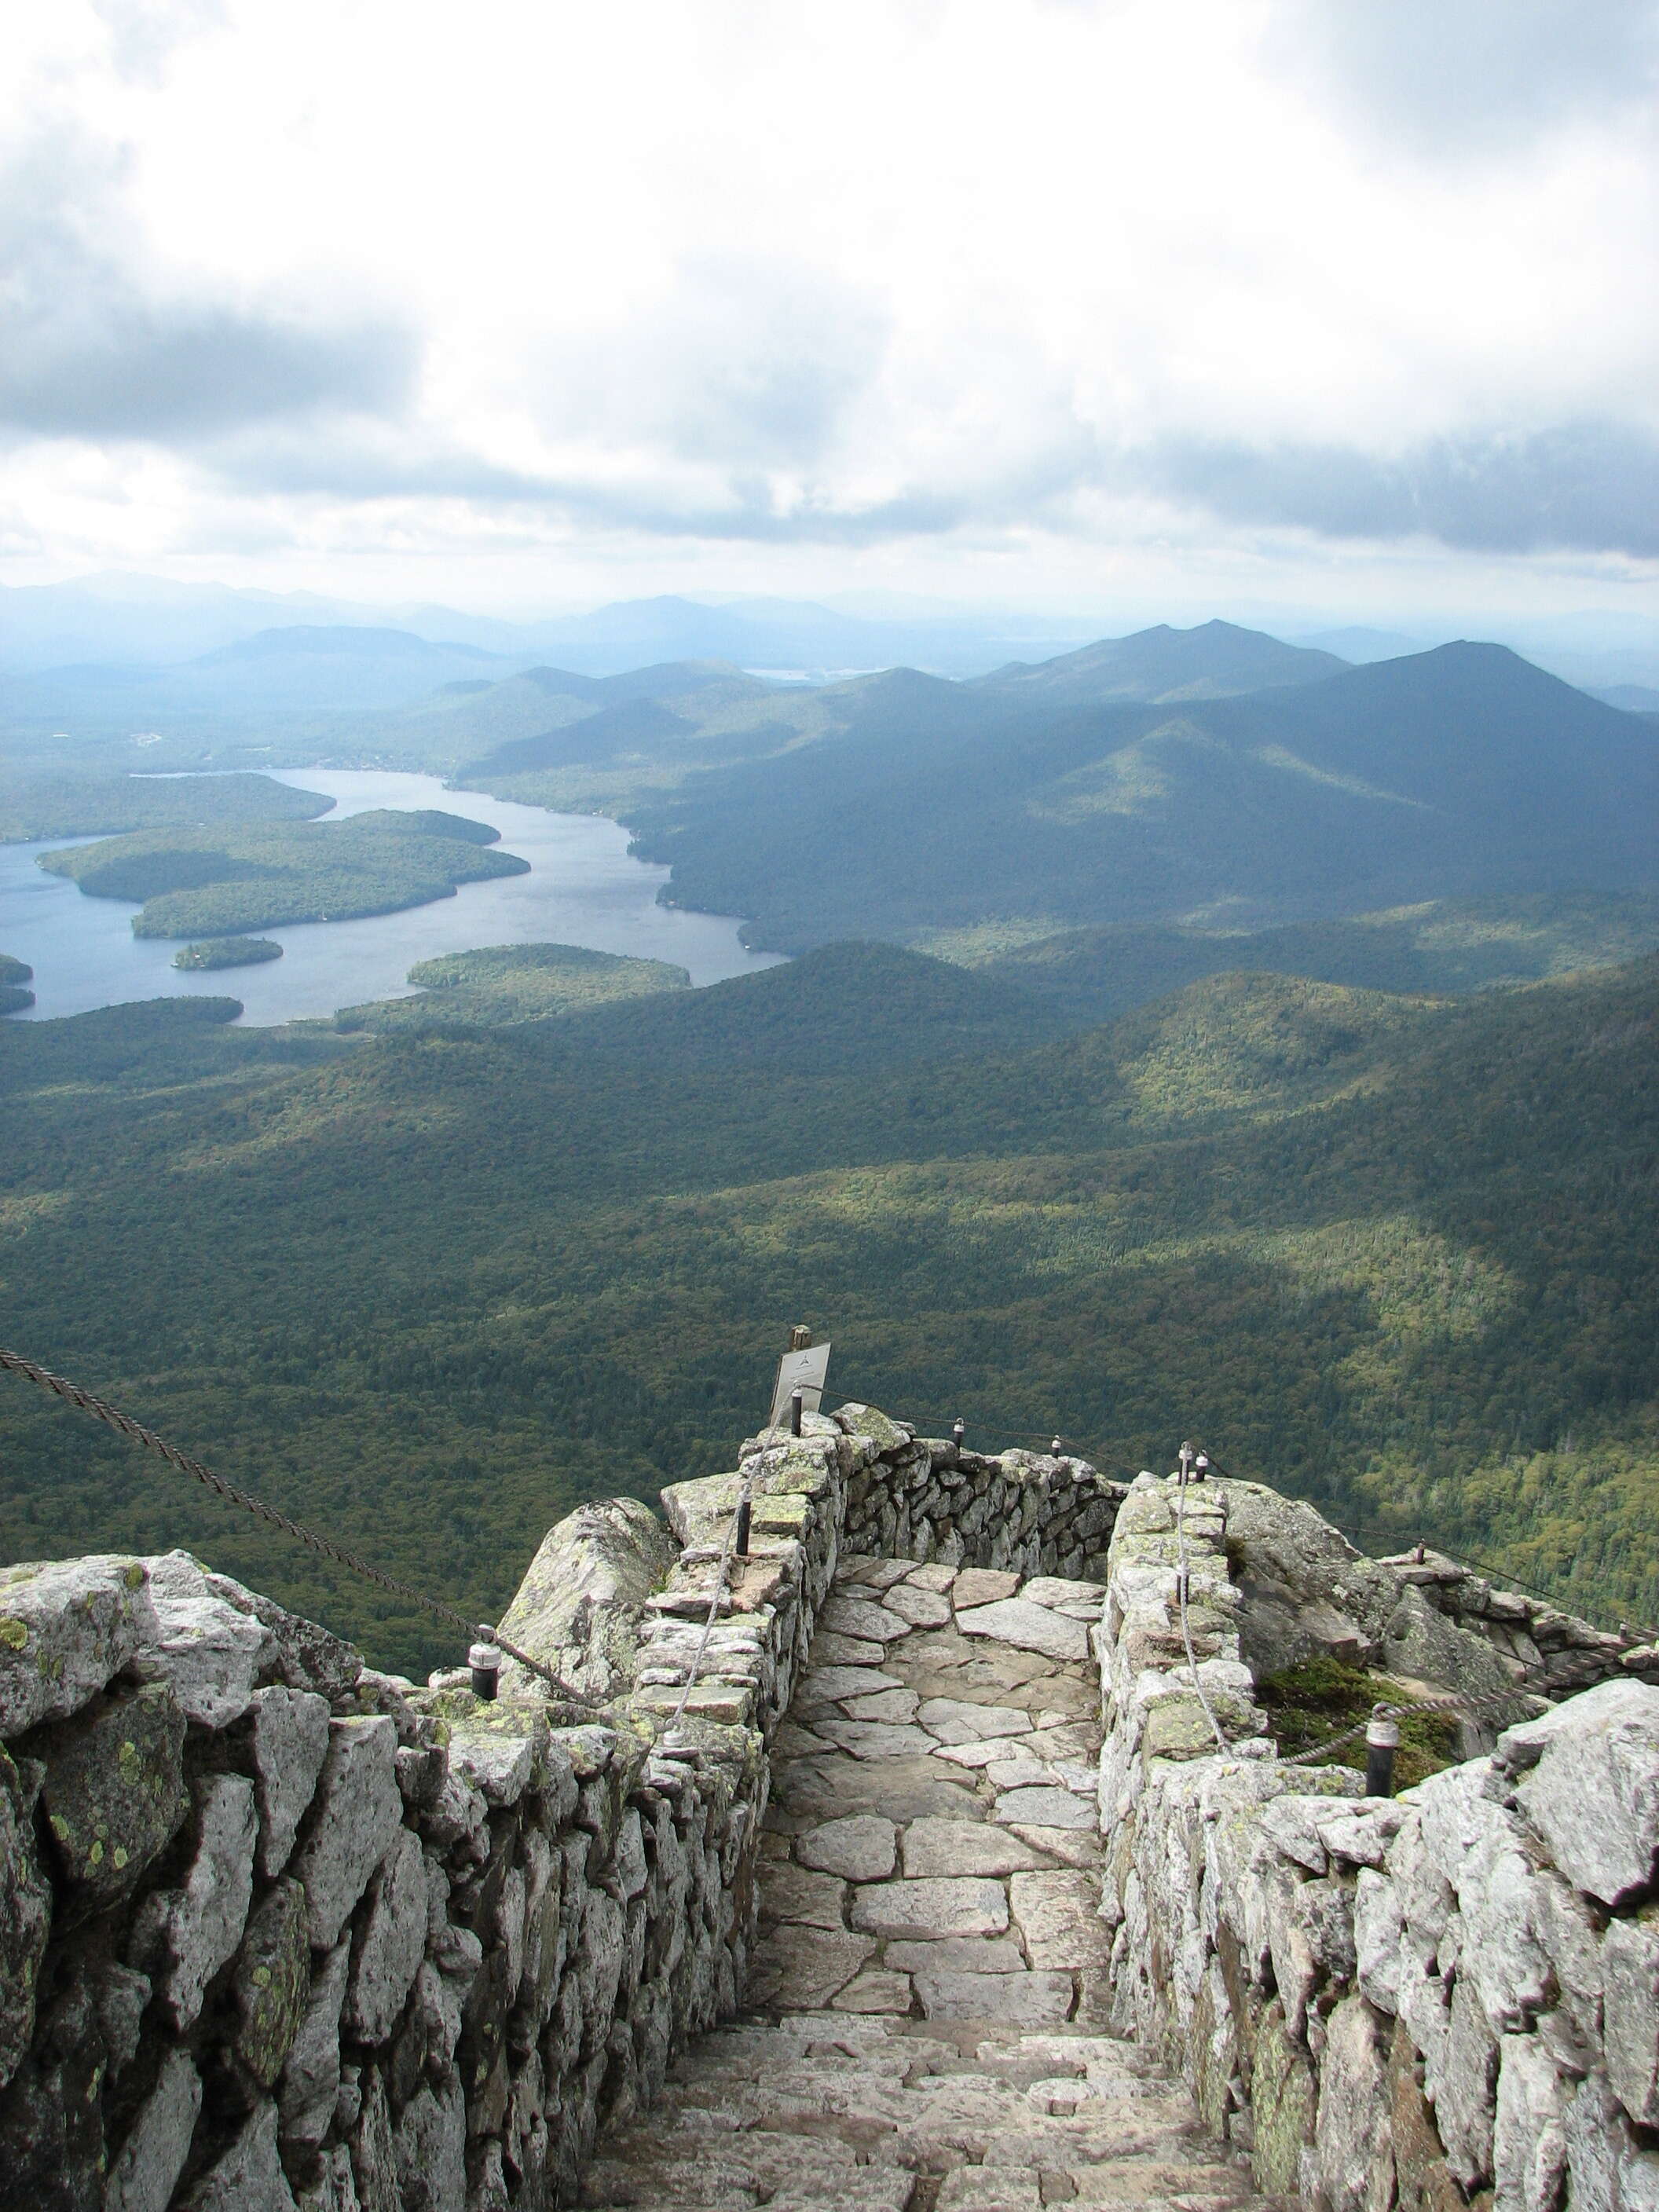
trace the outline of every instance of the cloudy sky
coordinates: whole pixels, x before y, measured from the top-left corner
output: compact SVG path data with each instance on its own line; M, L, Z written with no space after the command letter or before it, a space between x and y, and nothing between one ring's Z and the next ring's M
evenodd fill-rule
M0 581L41 580L102 567L520 609L654 592L915 590L969 599L1215 605L1279 599L1381 615L1436 605L1659 610L1658 6L1644 0L59 0L11 15L0 102Z

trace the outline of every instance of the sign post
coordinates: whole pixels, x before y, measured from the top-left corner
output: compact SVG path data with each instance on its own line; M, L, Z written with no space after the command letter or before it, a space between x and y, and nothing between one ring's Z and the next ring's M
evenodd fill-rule
M789 1415L791 1398L799 1391L805 1412L817 1412L825 1386L831 1346L828 1341L812 1347L793 1344L780 1360L768 1426L778 1428ZM792 1334L797 1338L806 1334L799 1329Z

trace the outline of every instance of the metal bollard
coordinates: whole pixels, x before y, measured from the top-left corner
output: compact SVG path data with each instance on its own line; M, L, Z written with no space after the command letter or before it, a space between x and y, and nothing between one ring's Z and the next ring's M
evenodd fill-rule
M1202 1482L1207 1477L1210 1463L1207 1454L1200 1453L1194 1462L1193 1480Z
M746 1486L740 1495L737 1508L732 1553L736 1558L745 1560L749 1558L752 1514L752 1500Z
M1052 1456L1059 1457L1064 1455L1065 1446L1063 1438L1057 1436L1051 1440L1050 1453Z
M1367 1750L1365 1795L1369 1797L1390 1797L1393 1794L1395 1761L1401 1737L1398 1721L1377 1711L1368 1723L1365 1739Z
M790 1434L799 1438L803 1433L804 1395L802 1389L797 1389L792 1394L790 1401Z
M953 1424L951 1432L951 1440L958 1449L962 1449L965 1441L965 1425L961 1418L957 1416Z
M1191 1470L1194 1455L1194 1448L1189 1442L1182 1442L1178 1452L1179 1468L1179 1480L1183 1489L1191 1479Z
M502 1652L490 1638L491 1632L487 1627L481 1632L481 1639L469 1647L468 1658L473 1694L482 1701L494 1701L497 1696Z

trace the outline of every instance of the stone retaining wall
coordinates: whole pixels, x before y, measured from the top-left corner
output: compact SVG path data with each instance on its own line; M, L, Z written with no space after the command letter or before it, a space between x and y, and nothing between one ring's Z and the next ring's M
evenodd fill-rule
M1659 1691L1637 1679L1609 1680L1499 1735L1494 1753L1443 1771L1395 1800L1366 1800L1351 1768L1290 1766L1277 1759L1241 1652L1245 1613L1229 1522L1249 1518L1249 1486L1216 1484L1189 1492L1186 1550L1197 1683L1179 1635L1175 1485L1142 1477L1117 1518L1100 1643L1106 1736L1100 1766L1115 2025L1185 2070L1208 2124L1250 2149L1258 2185L1332 2212L1443 2211L1490 2197L1497 2212L1659 2205ZM1200 1683L1229 1744L1222 1756L1195 1691Z
M1116 1510L1127 1489L1078 1457L1012 1450L992 1457L960 1448L950 1440L919 1438L907 1424L893 1421L870 1407L842 1408L842 1418L860 1421L883 1446L879 1458L851 1481L845 1534L848 1548L880 1556L1038 1575L1097 1579L1103 1574Z

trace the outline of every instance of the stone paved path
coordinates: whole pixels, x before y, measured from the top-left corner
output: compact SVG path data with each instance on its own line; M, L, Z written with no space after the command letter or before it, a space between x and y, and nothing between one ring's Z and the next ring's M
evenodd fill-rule
M1096 1913L1099 1846L1095 1813L1097 1675L1087 1644L1100 1586L904 1561L845 1559L790 1714L778 1732L761 1879L762 1940L750 1982L748 2016L699 2039L653 2112L605 2139L585 2180L586 2206L715 2212L764 2205L787 2212L1016 2212L1060 2202L1231 2212L1252 2202L1248 2170L1200 2132L1186 2089L1102 2028L1109 1935Z

